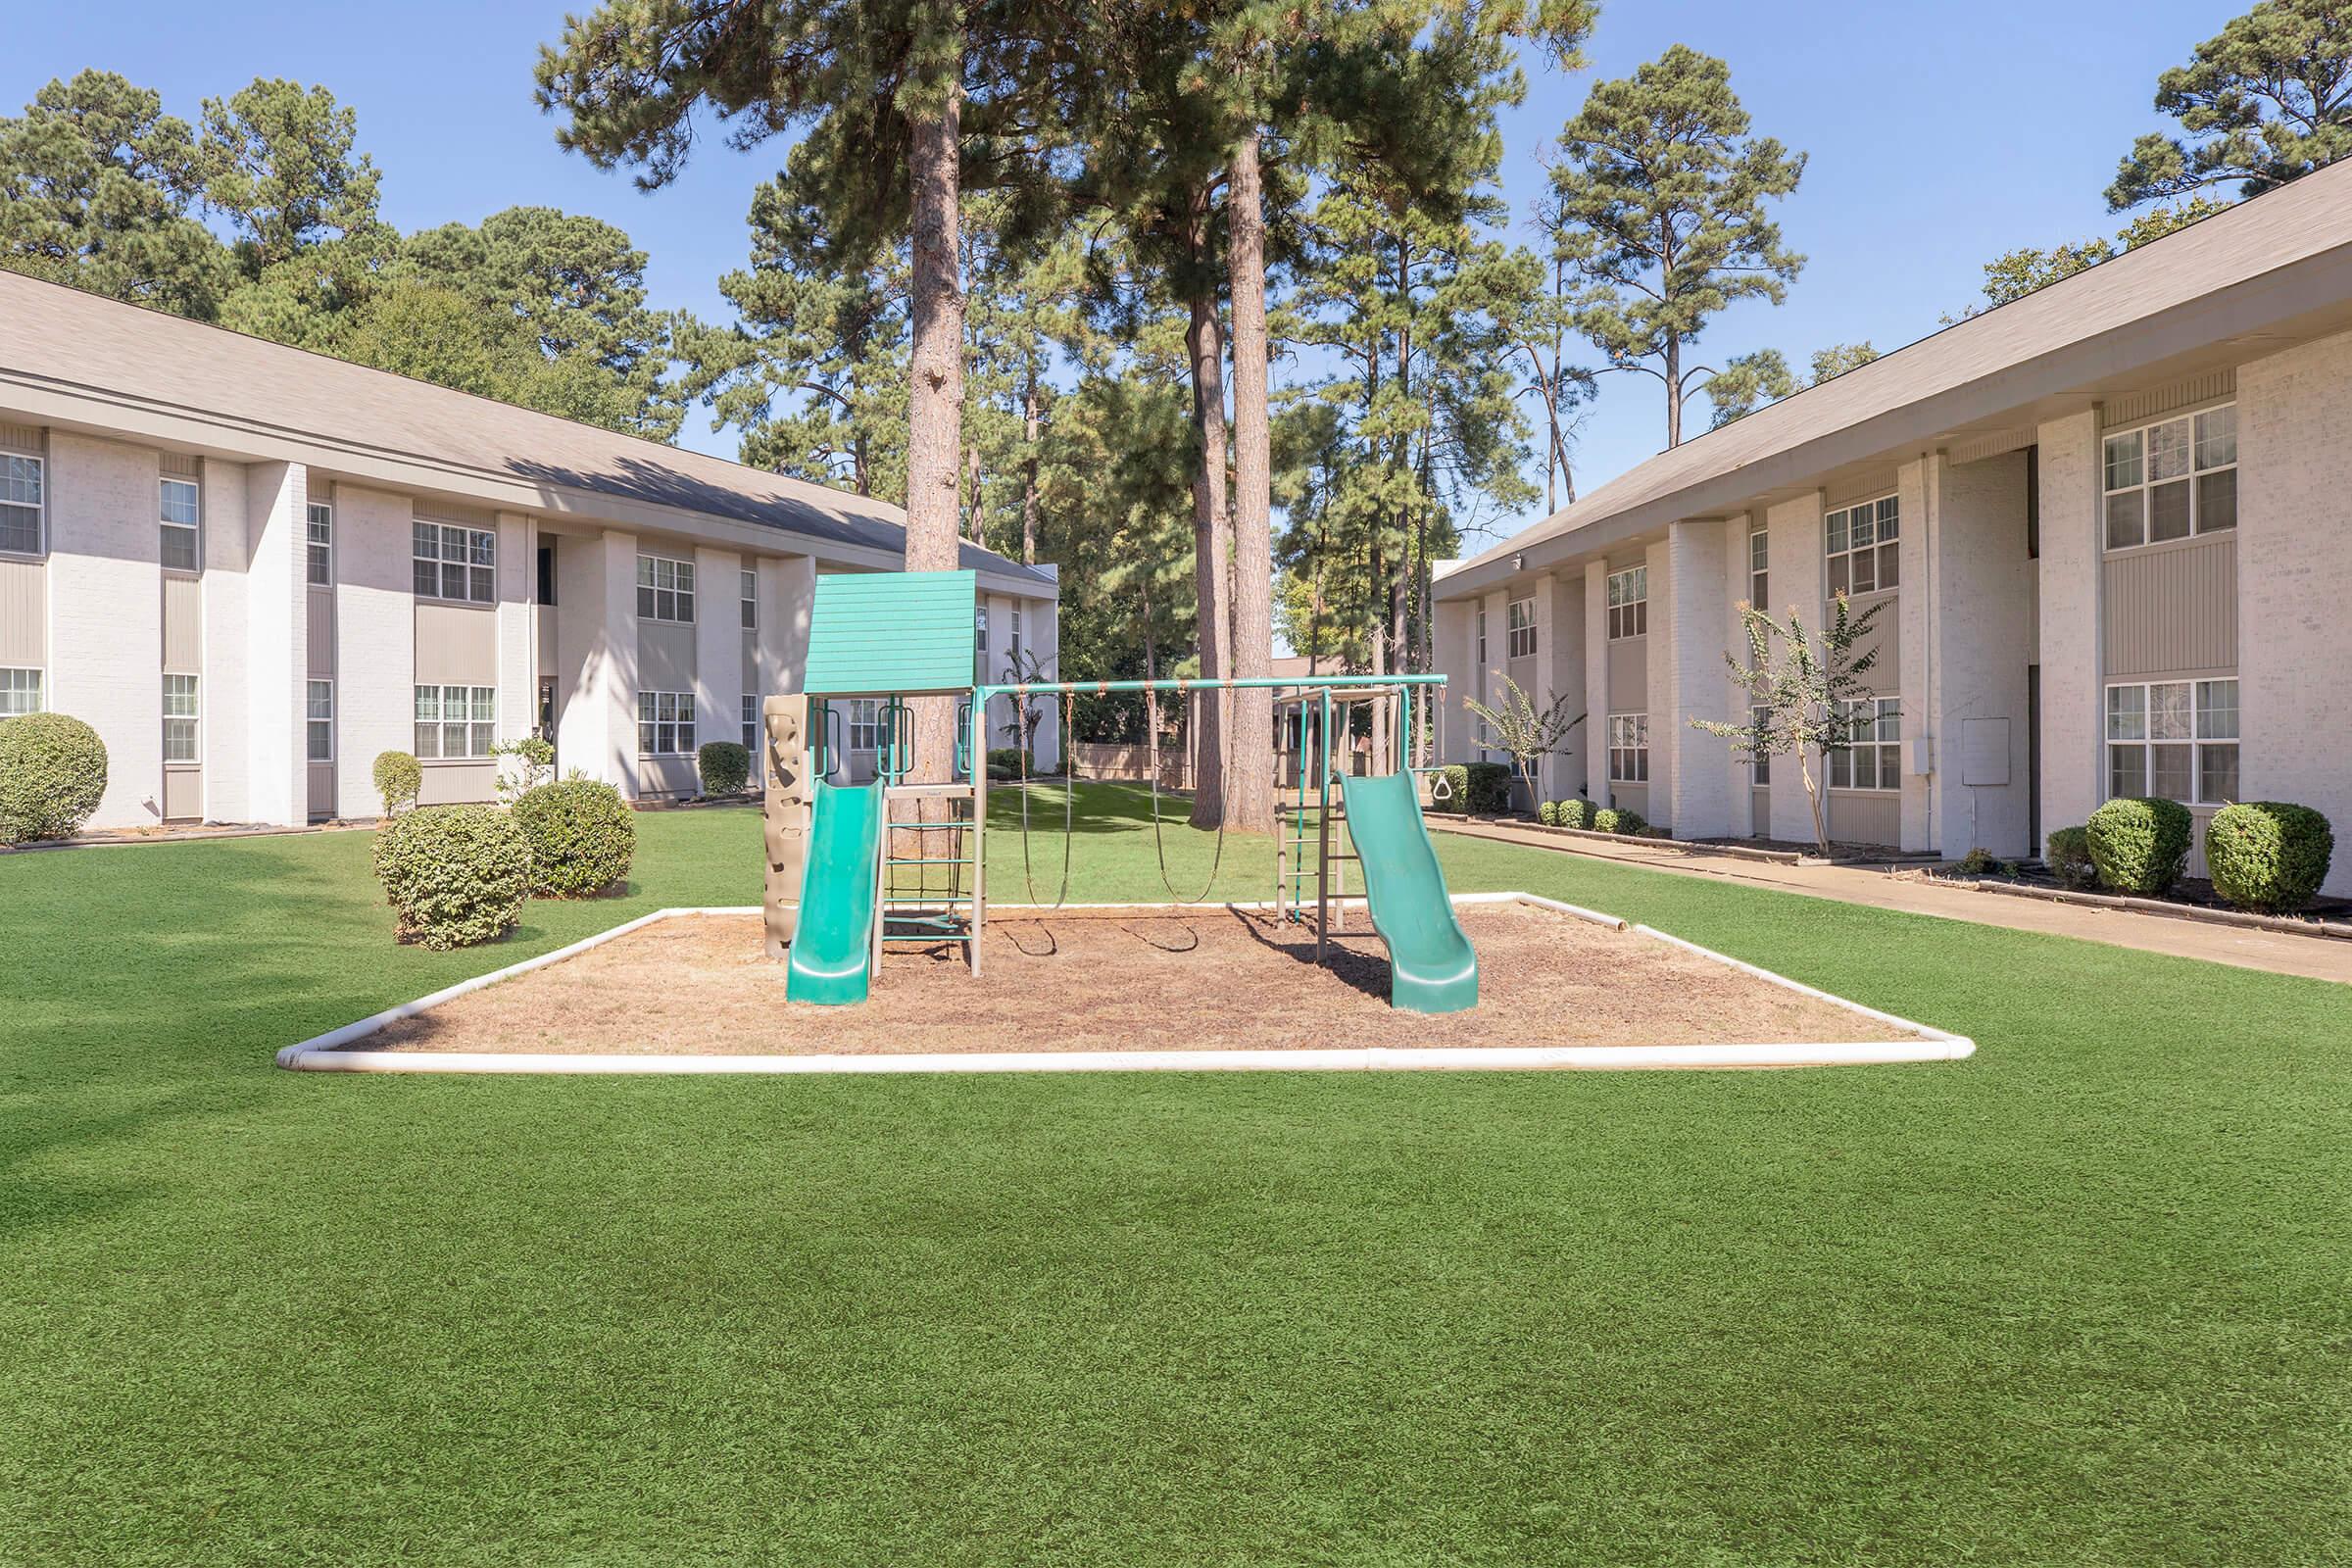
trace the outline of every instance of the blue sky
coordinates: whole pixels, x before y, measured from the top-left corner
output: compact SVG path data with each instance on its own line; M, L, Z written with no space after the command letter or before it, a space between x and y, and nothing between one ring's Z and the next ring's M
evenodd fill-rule
M1701 345L1706 363L1761 346L1781 346L1795 364L1826 343L1867 339L1884 351L1918 338L1978 294L1983 261L2017 244L2047 244L2114 227L2098 196L2134 134L2161 125L2150 105L2155 79L2249 1L2140 0L2126 13L2095 4L1985 0L1962 10L1911 0L1877 5L1729 0L1605 4L1592 51L1595 73L1619 76L1678 41L1725 58L1759 129L1812 155L1802 185L1780 209L1788 241L1811 260L1782 308L1747 303L1721 318ZM560 30L562 5L408 0L395 8L291 3L136 4L19 7L0 65L0 105L12 114L47 78L100 66L161 90L171 111L195 120L200 102L266 74L324 84L359 113L362 143L383 171L384 216L411 230L528 202L594 214L626 228L648 253L655 303L724 318L714 279L743 261L749 193L778 163L774 146L741 155L710 138L679 183L652 196L559 150L529 92L536 46ZM1589 490L1663 445L1663 397L1650 377L1610 374L1581 435L1578 481ZM1523 215L1543 179L1536 155L1579 105L1594 74L1535 74L1526 104L1506 118L1506 193ZM689 418L687 444L732 457L733 432L711 434L700 416Z

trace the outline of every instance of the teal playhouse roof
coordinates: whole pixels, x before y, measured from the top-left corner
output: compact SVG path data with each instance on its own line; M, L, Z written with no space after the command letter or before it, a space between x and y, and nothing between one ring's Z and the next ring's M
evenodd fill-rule
M972 569L951 571L821 574L816 578L804 691L821 697L965 692L973 687L976 653L977 579Z

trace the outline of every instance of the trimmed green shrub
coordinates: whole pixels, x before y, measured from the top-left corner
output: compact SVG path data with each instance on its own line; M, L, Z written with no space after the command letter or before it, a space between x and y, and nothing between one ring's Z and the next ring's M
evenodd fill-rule
M1489 762L1467 763L1466 778L1467 809L1474 814L1502 814L1509 812L1513 776L1511 768L1507 764Z
M416 758L407 752L387 751L376 756L372 768L372 783L382 802L383 813L388 818L403 808L415 806L420 793L422 778L421 766Z
M1640 813L1630 808L1597 808L1593 811L1591 826L1593 831L1629 836L1639 836L1644 833L1649 825Z
M373 851L374 869L396 912L400 937L438 951L469 946L499 938L514 925L529 896L532 857L524 835L507 810L471 805L428 808L402 812L377 831Z
M2316 809L2288 803L2261 802L2230 805L2219 811L2208 826L2205 850L2214 889L2225 899L2238 907L2269 913L2296 912L2310 903L2327 876L2332 854L2332 833L2328 819Z
M70 837L82 826L99 806L108 779L108 757L103 742L89 724L62 713L36 712L0 721L0 845Z
M2162 799L2117 799L2109 802L2092 814L2085 830L2089 855L2101 884L2114 891L2152 897L2168 893L2181 876L2191 843L2194 821L2185 806Z
M2058 828L2049 834L2046 843L2045 861L2054 875L2068 885L2078 888L2090 887L2096 880L2096 871L2091 859L2087 832L2083 826Z
M1433 805L1438 809L1452 812L1463 812L1468 809L1469 790L1467 764L1446 764L1441 770L1446 786L1443 800L1434 799L1437 792L1433 789Z
M1559 826L1558 813L1561 803L1554 801L1546 801L1541 804L1538 813L1539 819L1544 826Z
M1970 850L1955 865L1955 870L1964 876L1982 877L1995 873L2001 862L1989 851L1977 847Z
M564 898L593 895L625 877L631 865L635 842L634 815L613 785L585 779L541 785L521 796L511 812L529 847L532 891L545 896Z
M1557 825L1573 829L1592 830L1593 820L1598 808L1593 802L1581 798L1558 803Z
M705 743L698 750L697 762L703 793L707 797L716 798L741 794L748 785L751 769L750 751L738 742L721 740Z

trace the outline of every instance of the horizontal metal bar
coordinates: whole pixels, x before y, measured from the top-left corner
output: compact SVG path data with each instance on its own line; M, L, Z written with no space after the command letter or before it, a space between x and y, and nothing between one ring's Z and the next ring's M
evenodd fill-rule
M1023 696L1061 693L1102 695L1150 691L1239 690L1245 689L1297 690L1370 688L1385 686L1444 686L1449 678L1444 673L1370 676L1259 677L1055 682L1030 682L983 685L974 689L976 700L1002 695Z
M934 865L956 866L976 864L976 859L969 858L894 858L885 859L884 865L894 867Z

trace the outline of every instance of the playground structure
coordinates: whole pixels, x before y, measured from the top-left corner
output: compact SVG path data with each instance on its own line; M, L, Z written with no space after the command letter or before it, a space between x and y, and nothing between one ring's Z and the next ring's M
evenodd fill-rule
M989 683L974 680L976 578L963 572L827 575L817 581L803 692L763 700L766 760L764 925L767 955L787 960L787 999L834 1005L865 1002L887 944L956 945L976 977L987 924L987 709L1000 696L1015 704L1091 694L1169 692L1184 700L1246 688L1266 689L1298 719L1298 786L1280 790L1273 907L1280 921L1313 925L1318 965L1344 909L1346 865L1356 865L1371 925L1390 955L1392 1003L1409 1011L1451 1012L1477 1004L1477 956L1455 916L1420 808L1411 745L1417 689L1442 687L1444 674ZM1361 777L1336 771L1355 708L1377 701L1396 704L1390 770ZM872 783L831 783L843 754L844 703L875 702ZM915 755L912 700L956 702L956 741L946 768ZM1053 909L1067 902L1076 787L1063 778L1063 868ZM1023 747L1023 839L1028 844L1029 782ZM1152 823L1158 841L1160 805L1156 766L1152 771Z

